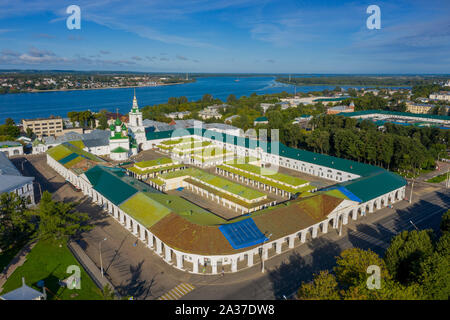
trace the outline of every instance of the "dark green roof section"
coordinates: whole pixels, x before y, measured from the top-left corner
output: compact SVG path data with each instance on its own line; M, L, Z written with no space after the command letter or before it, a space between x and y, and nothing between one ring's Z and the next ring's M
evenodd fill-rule
M192 135L202 136L214 140L229 143L251 149L261 147L264 152L276 154L284 157L319 165L354 174L364 176L383 170L382 168L354 161L308 151L295 148L288 147L281 143L277 142L270 142L260 141L244 137L228 135L205 129L197 128L189 128L189 129L158 132L147 132L147 140L166 139L177 136L177 134L184 135L188 132Z
M96 166L85 172L85 174L89 181L93 186L94 189L101 194L115 205L119 205L133 195L139 191L136 188L121 179L124 175L124 170L120 168L112 168L101 166Z
M116 148L110 151L113 153L123 153L128 152L128 150L124 148L119 146L119 147Z
M342 113L337 114L340 115L347 117L354 117L366 115L377 114L383 114L395 116L404 116L418 118L430 119L439 120L445 120L449 121L450 120L450 116L441 115L419 114L404 112L389 111L381 110L363 110L361 111Z
M354 189L357 196L362 199L372 199L377 196L396 189L406 185L406 180L399 176L380 167L350 160L294 148L288 147L281 143L260 141L243 137L233 136L199 128L190 128L188 129L171 131L153 132L147 134L147 140L160 139L166 139L177 136L185 136L187 131L192 135L202 136L214 140L229 143L251 149L259 147L265 152L279 155L286 158L293 159L310 163L357 175L361 177L355 180L345 182L345 187L354 192L350 188Z
M402 177L394 173L385 170L378 173L365 177L359 178L355 180L345 182L340 184L359 198L364 202L371 200L380 196L387 193L400 188L406 185L406 180Z

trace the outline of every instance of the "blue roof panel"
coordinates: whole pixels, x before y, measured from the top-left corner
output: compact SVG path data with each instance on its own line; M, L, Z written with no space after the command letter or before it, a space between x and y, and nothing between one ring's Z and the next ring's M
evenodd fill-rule
M234 249L240 249L256 245L262 243L268 239L258 228L251 217L247 219L233 223L219 226L219 229Z

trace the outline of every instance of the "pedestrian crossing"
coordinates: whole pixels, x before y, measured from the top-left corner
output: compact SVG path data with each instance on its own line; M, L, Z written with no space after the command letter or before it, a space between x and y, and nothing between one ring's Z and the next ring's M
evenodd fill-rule
M177 286L166 293L157 299L158 300L177 300L179 299L190 292L196 288L192 285L188 283L182 283Z

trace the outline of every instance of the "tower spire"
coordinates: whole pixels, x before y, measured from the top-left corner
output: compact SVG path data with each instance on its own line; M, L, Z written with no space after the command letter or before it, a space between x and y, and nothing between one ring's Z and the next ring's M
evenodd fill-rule
M134 89L134 94L132 106L132 110L138 110L137 97L136 99L135 87Z

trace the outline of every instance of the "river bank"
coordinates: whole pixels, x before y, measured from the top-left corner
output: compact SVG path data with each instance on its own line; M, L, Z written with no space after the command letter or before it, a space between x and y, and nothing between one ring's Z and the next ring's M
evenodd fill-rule
M35 93L56 92L77 91L95 90L112 89L117 89L136 88L157 87L184 84L195 82L195 80L191 80L193 81L182 82L170 83L164 83L153 85L130 86L111 87L91 88L85 88L63 89L58 89L40 90L34 89L29 91L25 91L11 92L3 93L4 95L11 94Z

